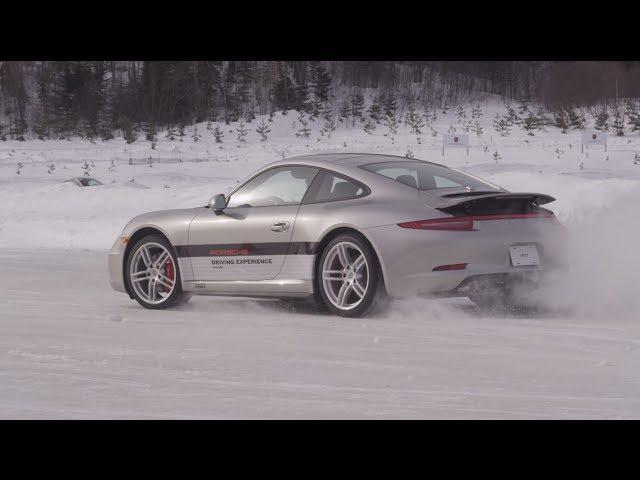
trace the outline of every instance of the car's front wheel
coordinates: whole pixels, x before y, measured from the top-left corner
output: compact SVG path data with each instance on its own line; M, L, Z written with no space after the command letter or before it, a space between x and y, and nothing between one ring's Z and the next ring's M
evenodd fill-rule
M331 313L348 317L357 317L365 315L385 303L386 297L382 276L375 253L372 249L360 236L353 234L343 234L330 241L322 252L317 271L317 285L321 299Z
M177 261L171 245L165 238L159 235L149 235L139 240L131 249L126 262L126 278L129 290L139 304L146 308L153 309L162 309L171 307L184 302L190 298L182 291L180 273Z

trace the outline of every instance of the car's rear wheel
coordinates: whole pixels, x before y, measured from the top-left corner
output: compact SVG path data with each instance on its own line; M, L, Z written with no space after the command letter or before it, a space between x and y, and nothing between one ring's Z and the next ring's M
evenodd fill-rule
M131 249L126 262L126 278L129 290L139 304L146 308L153 309L165 309L187 301L189 296L182 291L180 273L177 260L170 243L163 237L159 235L148 235L139 240Z
M317 285L321 299L330 312L344 317L359 317L371 312L386 302L386 297L382 276L376 256L372 249L360 236L353 234L343 234L331 240L322 252L317 271Z

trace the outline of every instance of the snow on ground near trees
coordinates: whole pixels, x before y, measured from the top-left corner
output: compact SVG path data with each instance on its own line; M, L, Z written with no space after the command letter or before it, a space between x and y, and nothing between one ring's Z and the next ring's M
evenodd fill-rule
M581 155L579 132L563 134L553 127L532 137L515 130L504 138L491 130L491 110L483 116L483 136L470 135L472 147L468 158L464 150L449 150L442 158L440 137L423 134L420 145L404 126L393 144L380 125L371 136L356 128L340 128L327 140L313 127L310 139L297 138L291 125L298 115L276 115L268 141L260 143L254 119L246 144L239 144L229 124L222 144L216 144L205 123L197 125L201 140L193 142L190 127L182 142L160 138L155 151L141 138L129 146L120 139L93 143L85 140L0 142L0 292L0 418L409 418L640 418L640 381L636 373L640 358L638 275L640 264L637 243L640 232L640 165L634 165L634 154L640 151L640 136L610 137L609 152L594 149ZM409 149L417 158L438 162L478 175L511 190L549 193L558 199L549 206L571 230L571 281L547 293L555 314L485 317L467 300L416 300L397 302L386 317L352 320L287 310L279 301L197 297L178 311L145 311L125 296L111 290L107 284L106 252L127 222L137 214L153 210L204 205L213 194L223 192L261 165L288 156L325 152L363 152L405 155ZM61 181L81 174L84 161L104 187L79 188ZM440 117L434 127L442 133L453 121L454 114ZM55 163L53 175L46 172Z

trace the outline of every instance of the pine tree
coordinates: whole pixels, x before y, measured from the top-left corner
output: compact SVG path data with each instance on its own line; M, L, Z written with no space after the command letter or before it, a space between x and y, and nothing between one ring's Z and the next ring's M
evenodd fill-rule
M540 130L542 125L541 124L540 118L531 112L529 112L527 116L523 119L522 128L526 131L529 136L534 136L536 131Z
M245 138L248 133L248 129L245 126L244 122L240 121L238 126L236 129L238 141L241 143L246 143L246 139Z
M477 106L472 107L472 118L475 119L479 119L482 117L483 113L482 109L479 103L475 105Z
M628 100L625 105L625 113L629 124L631 128L632 132L640 131L640 108L638 104L638 100Z
M601 108L595 116L594 128L600 131L607 132L609 129L608 121L609 119L609 115L606 108Z
M624 136L624 130L625 124L624 117L621 111L617 107L614 113L614 119L612 125L612 127L617 137L618 136Z
M136 139L136 135L134 131L133 124L128 117L123 115L118 120L119 127L122 131L123 137L127 144L133 143Z
M223 143L223 141L224 133L217 123L214 128L213 133L215 140L216 143Z
M363 111L365 102L362 93L359 91L351 96L351 106L352 126L355 127L356 120L363 122L362 115Z
M519 125L522 123L522 119L515 110L509 104L505 105L507 112L506 120L509 124L509 126L515 125Z
M457 110L456 114L458 121L458 122L462 122L466 117L466 113L464 108L460 105Z
M316 70L315 80L314 87L314 94L319 101L323 103L328 101L330 96L331 90L331 85L332 79L326 68L322 66L318 66Z
M145 130L145 137L151 144L151 149L154 151L157 143L157 133L156 129L155 124L154 122L149 122L146 127Z
M301 126L298 130L295 135L296 137L309 138L310 136L311 130L308 126L308 121L306 117L304 112L300 112L297 120Z
M330 139L332 133L336 128L334 117L332 110L326 103L321 113L323 121L323 124L319 133L323 136L325 135Z
M425 125L424 121L421 115L415 111L414 107L410 106L407 114L406 115L406 123L410 128L413 134L418 135L418 136L422 134L422 129Z
M385 97L382 106L384 113L384 117L395 117L397 110L397 102L393 93L389 92Z
M373 121L377 124L380 124L382 117L382 111L381 107L378 103L374 101L367 111L368 114L372 121Z
M175 141L176 134L176 130L173 126L169 126L167 129L166 138L170 140L171 141Z
M348 119L351 112L351 109L349 104L346 99L342 101L338 114L338 121L343 124L346 125L348 124Z
M395 135L397 135L400 122L395 115L389 116L385 116L384 124L387 128L389 132L389 136L391 137L392 143L395 143Z
M479 121L477 120L476 120L473 125L473 130L475 134L479 137L482 135L483 131L482 127Z
M567 113L568 117L569 127L576 130L584 130L584 124L585 120L584 116L580 110L576 109L570 108Z
M567 117L565 113L561 108L554 113L554 126L560 129L562 134L566 134L569 126L567 122Z
M197 125L193 127L192 138L194 143L199 141L200 137L198 132L198 128Z
M268 134L269 134L271 130L267 121L263 118L262 120L256 129L256 132L260 135L261 139L262 142L266 142L268 139Z

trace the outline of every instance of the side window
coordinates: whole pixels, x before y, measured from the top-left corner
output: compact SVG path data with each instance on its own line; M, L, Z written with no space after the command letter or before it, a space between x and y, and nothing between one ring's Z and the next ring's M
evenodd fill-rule
M363 185L344 177L328 172L324 171L319 174L305 199L305 203L326 202L358 198L368 194L368 190Z
M317 168L298 166L287 166L276 168L266 171L250 180L232 194L227 204L227 208L295 205L301 202L308 188L318 172Z

